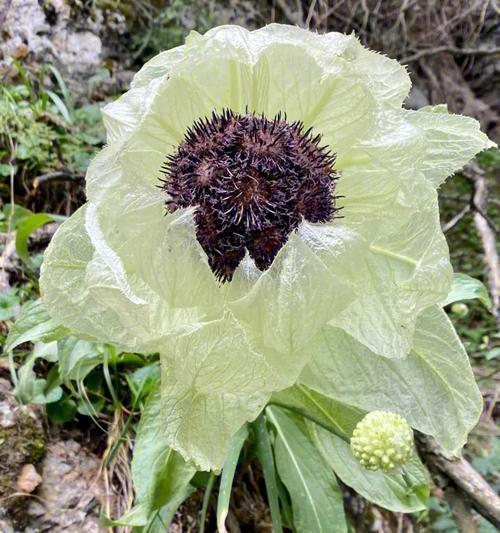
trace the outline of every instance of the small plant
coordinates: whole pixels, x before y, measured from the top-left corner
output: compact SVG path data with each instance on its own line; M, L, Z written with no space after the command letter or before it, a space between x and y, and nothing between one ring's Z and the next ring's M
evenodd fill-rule
M36 179L39 175L57 171L77 176L85 172L89 161L95 149L103 144L104 140L99 107L95 104L75 108L65 84L58 71L52 66L41 66L36 76L29 74L17 60L15 64L23 84L7 86L0 84L0 182L3 186L2 197L5 201L10 201L10 185L21 192L23 180ZM57 86L54 90L46 86Z

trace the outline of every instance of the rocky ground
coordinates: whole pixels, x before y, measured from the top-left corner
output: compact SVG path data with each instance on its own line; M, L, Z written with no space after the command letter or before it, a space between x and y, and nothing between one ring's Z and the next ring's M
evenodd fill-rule
M101 458L70 436L50 433L43 410L35 406L20 406L14 398L10 382L2 377L0 381L0 469L1 473L0 496L0 532L5 533L34 533L47 532L60 533L64 532L99 533L107 530L99 523L100 507L103 503L105 490L100 473L101 469Z

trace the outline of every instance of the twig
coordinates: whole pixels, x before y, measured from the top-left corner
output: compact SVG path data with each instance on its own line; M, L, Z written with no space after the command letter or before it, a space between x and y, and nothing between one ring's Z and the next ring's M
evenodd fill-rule
M308 29L309 29L311 20L314 13L315 8L317 0L311 0L307 16L305 23L305 28Z
M447 200L465 203L465 202L469 202L469 198L468 197L457 194L441 194L440 193L439 198L443 200Z
M444 474L449 484L459 490L470 502L472 507L481 515L495 526L500 528L500 499L482 476L471 466L469 462L462 458L456 458L448 456L440 447L432 437L417 433L416 438L419 451L431 472L436 473Z
M76 180L74 181L80 180L84 178L84 176L80 174L73 173L69 171L54 171L56 172L51 172L37 176L33 181L35 187L44 182L55 180Z
M497 47L489 49L479 48L475 49L471 48L459 48L457 47L444 45L432 48L424 49L419 51L414 54L401 59L401 63L404 64L417 61L424 57L435 55L442 53L450 53L456 55L470 56L493 55L500 53L500 47Z
M484 173L476 163L470 163L463 172L472 180L474 187L474 193L472 202L472 206L475 210L474 217L474 221L476 228L481 240L484 253L484 259L487 269L487 278L492 300L492 312L496 319L500 321L500 262L497 250L497 246L494 227L489 221L485 214L485 207L487 202L488 194L486 181L484 177Z
M483 208L475 204L474 200L473 199L472 206L473 210L477 213L485 220L492 230L493 230L494 234L498 234L499 230L493 221L483 210ZM486 204L488 200L486 198L485 202Z
M467 205L457 214L448 222L442 228L443 232L446 232L453 228L459 221L463 219L465 215L471 211L471 209L470 205Z

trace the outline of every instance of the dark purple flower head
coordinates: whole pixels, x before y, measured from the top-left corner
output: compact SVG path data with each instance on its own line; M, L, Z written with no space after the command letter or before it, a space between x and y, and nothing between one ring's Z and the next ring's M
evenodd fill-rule
M192 206L197 206L195 217L197 238L207 255L210 266L215 275L223 281L229 281L247 251L259 269L264 270L268 268L292 231L298 227L302 219L315 223L326 222L333 219L335 212L334 188L337 175L333 167L335 157L324 147L319 146L320 135L315 136L299 122L288 123L280 113L270 120L263 115L239 114L227 110L196 122L187 131L184 139L163 167L163 188L168 194L167 207L169 212Z

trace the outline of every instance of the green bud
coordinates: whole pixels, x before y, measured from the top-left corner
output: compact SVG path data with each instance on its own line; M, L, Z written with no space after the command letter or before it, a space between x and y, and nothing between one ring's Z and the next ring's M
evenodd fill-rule
M464 318L468 314L469 310L468 306L466 304L462 303L456 303L452 305L451 310L452 313L460 318Z
M394 413L382 411L373 411L366 415L357 425L351 438L351 448L354 455L364 468L371 470L381 469L385 472L389 472L406 463L411 455L413 447L413 433L411 428L404 418Z

